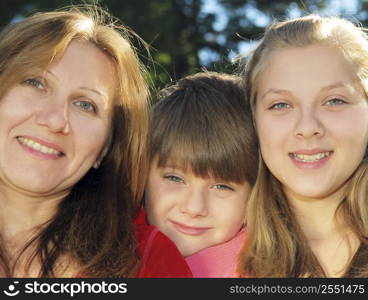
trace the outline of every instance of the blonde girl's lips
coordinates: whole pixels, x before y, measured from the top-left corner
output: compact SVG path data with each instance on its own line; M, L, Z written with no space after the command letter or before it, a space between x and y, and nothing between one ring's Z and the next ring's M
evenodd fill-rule
M173 221L170 221L173 225L176 230L186 235L197 236L204 234L206 232L212 228L210 227L198 227L188 226L184 224Z
M326 164L333 154L333 151L314 151L314 153L289 153L289 156L294 164L299 168L304 169L317 169L321 168Z

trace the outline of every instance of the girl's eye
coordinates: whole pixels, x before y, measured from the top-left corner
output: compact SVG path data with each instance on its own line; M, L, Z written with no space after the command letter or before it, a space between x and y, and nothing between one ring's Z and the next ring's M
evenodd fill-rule
M181 183L185 181L181 178L177 176L173 175L165 175L164 178L170 181L175 182Z
M328 100L326 103L326 105L331 106L341 105L347 103L347 102L341 99L337 98L335 98Z
M279 110L286 109L290 108L290 105L286 103L282 102L278 103L276 103L269 107L269 110Z
M215 184L217 185L213 185L213 188L221 190L228 190L233 191L235 190L231 187L227 185L223 184Z
M30 86L34 87L38 89L45 89L45 88L42 82L39 80L32 78L30 79L28 79L24 81L24 83Z
M90 102L86 101L77 101L73 104L77 106L84 111L96 113L97 111L97 109L95 105Z

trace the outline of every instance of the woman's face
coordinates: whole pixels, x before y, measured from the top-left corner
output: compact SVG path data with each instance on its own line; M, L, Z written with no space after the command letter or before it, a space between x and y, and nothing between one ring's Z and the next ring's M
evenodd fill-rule
M35 75L12 87L0 101L0 183L24 193L49 195L66 192L83 177L103 152L109 133L111 123L112 105L115 84L113 64L105 54L89 42L72 41L61 60L45 71L35 69Z
M266 164L275 177L283 184L285 191L289 198L314 199L337 195L362 160L366 149L368 138L368 104L353 68L337 48L322 46L310 46L305 48L289 48L272 52L269 57L269 62L265 70L260 76L257 86L257 94L255 112L256 125L258 133L262 155Z

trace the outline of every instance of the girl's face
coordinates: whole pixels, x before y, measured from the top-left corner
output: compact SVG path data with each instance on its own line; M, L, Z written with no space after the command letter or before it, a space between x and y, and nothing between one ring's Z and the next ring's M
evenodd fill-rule
M67 192L92 166L102 153L109 135L113 97L115 84L114 75L114 66L108 57L91 43L78 41L72 41L61 60L47 70L35 70L35 75L17 84L7 92L0 102L0 183L4 185L27 194L48 195Z
M173 241L184 256L188 256L203 249L228 241L238 233L244 223L245 205L251 188L247 181L240 183L229 182L211 177L203 178L195 176L192 171L169 165L165 167L157 167L157 159L152 162L145 193L146 199L146 208L149 222L165 234Z
M269 62L265 70L260 76L256 87L257 91L255 114L256 126L259 138L261 151L264 161L272 173L283 185L285 191L289 198L307 199L311 198L316 199L340 195L346 182L358 166L362 159L366 150L368 138L368 106L366 97L356 75L356 71L337 48L322 46L310 46L305 48L289 48L272 52L269 57Z

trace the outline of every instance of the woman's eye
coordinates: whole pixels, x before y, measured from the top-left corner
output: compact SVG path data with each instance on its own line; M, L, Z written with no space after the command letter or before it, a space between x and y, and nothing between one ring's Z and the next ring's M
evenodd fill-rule
M326 105L331 106L341 105L347 103L347 102L339 98L335 98L328 100L326 103Z
M286 109L290 108L290 105L286 103L282 102L278 103L276 103L269 107L269 110L279 110Z
M75 105L84 111L96 113L97 111L97 109L95 105L90 102L86 101L77 101L73 103Z
M213 188L221 190L228 190L232 191L235 190L231 187L227 185L223 184L215 184L217 185L213 185Z
M30 79L28 79L24 81L24 83L30 86L34 87L38 89L45 89L45 88L42 82L39 80L32 78Z
M181 178L177 176L173 175L165 175L164 178L168 180L174 182L176 182L180 183L185 181Z

